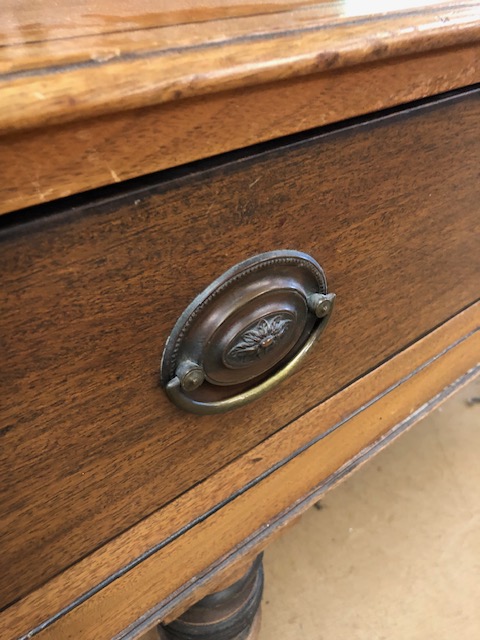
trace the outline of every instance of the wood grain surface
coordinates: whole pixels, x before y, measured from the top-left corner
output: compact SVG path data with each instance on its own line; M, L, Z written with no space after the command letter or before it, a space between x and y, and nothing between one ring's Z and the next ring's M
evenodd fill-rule
M29 592L232 460L472 302L478 295L478 209L479 99L475 92L404 113L326 133L319 137L133 191L119 197L5 229L2 235L2 336L1 407L2 541L1 595L4 606ZM158 383L159 362L167 335L188 302L226 268L258 252L289 247L310 253L322 264L338 301L334 318L320 345L299 372L266 397L225 417L186 415L169 403Z
M239 0L141 0L133 5L130 1L114 0L96 0L94 4L89 0L62 0L56 3L55 10L47 3L24 0L4 0L2 4L3 18L1 38L0 42L4 45L13 45L55 41L59 39L126 33L170 25L200 23L208 21L281 12L301 6L321 5L326 13L335 11L326 0L260 0L254 4ZM401 6L398 2L391 7ZM419 2L420 6L429 2Z
M56 126L0 136L0 214L32 205L45 202L97 187L122 181L235 149L335 122L480 82L480 45L430 51L420 56L406 56L305 77L238 89Z
M480 36L480 7L473 0L445 3L392 1L375 13L368 4L336 2L271 4L265 12L262 8L269 3L239 6L231 13L220 2L207 4L202 18L195 9L204 4L194 2L177 6L174 1L164 3L164 11L153 11L151 2L136 3L134 11L105 0L85 13L85 2L76 3L66 0L57 3L48 11L42 3L35 3L31 9L24 0L11 0L1 7L0 19L5 26L0 51L0 132L20 130L177 100L184 98L285 79L368 62L477 42Z
M25 594L241 454L331 394L472 302L478 296L478 202L479 101L477 92L404 113L342 129L303 142L162 183L109 200L6 229L2 235L2 369L1 373L2 481L6 496L2 503L2 601L4 605ZM320 261L338 298L335 316L315 354L294 377L257 403L224 417L186 415L172 406L158 386L159 363L165 340L185 304L228 267L258 252L281 248L305 250Z
M7 640L12 640L40 621L45 623L32 630L43 640L67 640L80 637L85 640L106 640L110 638L134 638L157 622L170 616L204 595L221 573L257 554L274 535L296 518L324 492L423 416L478 372L476 365L480 356L480 304L476 304L387 362L303 416L175 501L9 609L0 618ZM85 593L86 586L121 559L128 562L127 571L119 573L100 589ZM71 603L72 588L82 595L73 608L69 605L58 618L47 620L48 615Z

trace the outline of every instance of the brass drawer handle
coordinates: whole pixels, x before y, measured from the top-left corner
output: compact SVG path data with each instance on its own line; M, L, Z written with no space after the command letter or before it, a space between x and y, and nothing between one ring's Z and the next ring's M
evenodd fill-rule
M180 317L166 343L161 366L162 383L170 399L180 408L198 414L215 414L234 409L258 398L293 372L319 337L330 319L336 294L328 293L325 275L319 264L307 254L290 250L282 250L260 254L238 264L219 277L190 304Z

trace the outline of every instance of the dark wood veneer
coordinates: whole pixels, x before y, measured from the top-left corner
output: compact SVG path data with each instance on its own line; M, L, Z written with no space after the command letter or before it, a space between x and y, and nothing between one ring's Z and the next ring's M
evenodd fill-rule
M478 294L479 255L474 226L478 224L479 108L478 93L473 93L342 130L113 199L35 223L24 224L4 234L0 248L2 274L1 458L2 513L1 604L6 605L73 563L285 425L322 400L472 302ZM253 254L279 248L304 250L320 261L337 296L335 315L322 340L301 370L267 397L228 416L195 417L181 412L169 403L159 386L159 363L165 341L178 315L192 298L225 269Z

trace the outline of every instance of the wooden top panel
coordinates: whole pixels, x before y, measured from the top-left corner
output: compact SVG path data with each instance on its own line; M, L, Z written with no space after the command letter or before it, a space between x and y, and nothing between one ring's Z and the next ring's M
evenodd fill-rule
M480 38L480 6L473 1L444 3L401 1L375 4L377 13L372 13L372 4L349 0L327 3L281 1L247 4L235 1L221 2L216 0L181 2L144 0L140 3L62 0L53 6L40 1L6 0L0 11L0 131L11 131L176 100L180 98L273 81L361 63L476 41Z
M24 43L36 41L89 35L100 35L113 32L122 32L176 24L184 24L287 11L300 6L317 5L324 5L326 11L332 11L332 6L339 3L330 3L320 0L274 0L251 2L240 0L145 0L136 3L129 0L62 0L53 5L42 0L5 0L2 11L5 17L0 36L0 44ZM417 1L414 5L425 4Z
M257 2L247 2L240 0L142 0L136 3L126 0L62 0L53 5L40 0L4 0L1 10L3 18L0 34L0 46L38 42L49 42L90 35L103 36L115 33L124 33L174 25L183 26L194 23L231 20L235 18L255 16L261 20L263 16L276 13L283 13L298 9L315 8L324 19L335 21L341 18L366 16L379 17L391 13L415 9L419 10L434 6L459 3L441 3L437 0L395 0L379 3L368 3L351 0L330 2L326 0L261 0Z

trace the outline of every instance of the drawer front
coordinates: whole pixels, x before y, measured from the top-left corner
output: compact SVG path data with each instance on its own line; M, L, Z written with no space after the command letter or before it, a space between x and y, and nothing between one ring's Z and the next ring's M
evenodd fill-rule
M336 130L245 157L162 176L108 199L97 200L4 229L1 236L2 300L1 438L2 508L1 603L6 606L255 445L363 373L371 369L472 302L478 294L479 252L478 242L480 125L479 93L471 92ZM294 375L260 400L224 416L196 416L178 410L159 387L160 360L166 339L183 308L216 277L236 263L255 254L281 248L302 250L321 262L337 300L333 318L320 343Z

